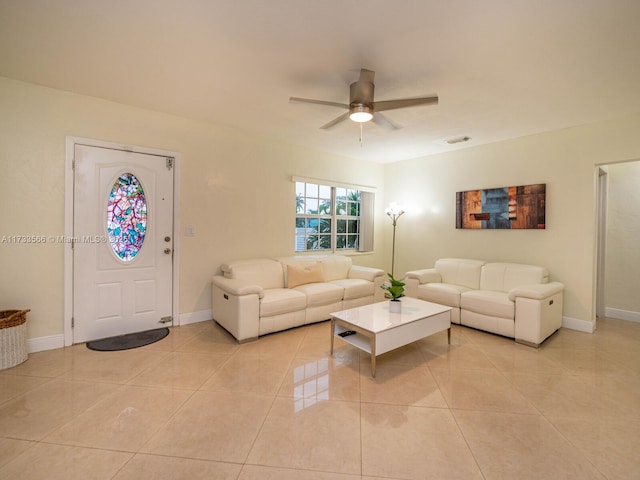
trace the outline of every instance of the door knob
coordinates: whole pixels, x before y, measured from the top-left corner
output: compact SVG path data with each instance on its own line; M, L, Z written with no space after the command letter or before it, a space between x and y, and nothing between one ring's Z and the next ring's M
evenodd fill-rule
M165 248L164 251L164 253L168 255L169 254L171 253L171 249L169 248Z

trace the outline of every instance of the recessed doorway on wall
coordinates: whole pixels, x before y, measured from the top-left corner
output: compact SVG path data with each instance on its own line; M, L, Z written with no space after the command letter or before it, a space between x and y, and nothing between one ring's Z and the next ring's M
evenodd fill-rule
M598 182L598 240L596 302L596 316L640 322L640 300L637 294L637 287L640 282L640 245L638 233L640 229L640 194L638 188L640 180L640 161L634 160L597 166Z
M175 193L176 154L132 148L79 139L67 139L67 155L68 165L66 207L65 254L65 345L168 326L172 326L177 315L177 253Z

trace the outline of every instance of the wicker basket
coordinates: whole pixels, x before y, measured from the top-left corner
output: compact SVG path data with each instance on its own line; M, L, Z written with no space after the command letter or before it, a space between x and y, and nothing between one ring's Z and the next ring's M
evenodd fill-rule
M26 345L27 334L26 331L26 314L31 310L28 309L24 310L8 310L0 311L0 370L10 368L26 361L28 357Z

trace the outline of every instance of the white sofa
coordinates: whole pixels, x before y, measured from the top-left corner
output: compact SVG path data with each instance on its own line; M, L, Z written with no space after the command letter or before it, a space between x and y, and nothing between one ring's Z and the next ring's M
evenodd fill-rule
M549 274L546 268L540 266L509 263L489 263L479 260L452 258L438 259L433 268L406 272L406 295L453 307L451 318L452 322L487 331L512 338L517 342L536 347L561 327L564 285L557 281L549 282Z
M262 335L329 319L330 313L383 300L384 292L380 287L385 279L384 270L353 265L350 257L339 255L307 255L286 257L244 260L222 264L220 274L214 275L212 281L212 307L214 319L240 342L255 340Z

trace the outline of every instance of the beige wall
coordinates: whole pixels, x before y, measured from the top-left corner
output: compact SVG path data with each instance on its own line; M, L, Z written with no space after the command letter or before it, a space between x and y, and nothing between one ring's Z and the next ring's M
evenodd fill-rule
M314 177L377 187L375 254L354 257L356 263L390 269L391 247L391 222L382 213L385 205L393 200L408 206L408 212L398 223L395 273L433 265L433 260L447 255L543 264L549 268L553 278L566 284L564 316L591 323L594 319L595 237L595 165L640 158L640 116L557 131L425 158L382 165L345 159L252 137L235 130L0 78L0 163L2 174L0 239L3 235L60 235L64 234L65 139L67 135L173 151L181 154L181 233L186 225L195 227L196 237L181 237L180 312L185 314L210 309L210 277L222 262L231 258L292 254L294 220L291 175ZM63 333L63 244L13 245L4 243L0 245L0 308L32 308L28 324L30 339ZM547 230L473 231L455 229L455 191L531 183L547 183Z
M408 213L398 221L396 252L396 273L430 266L440 257L462 257L501 261L541 264L550 270L552 279L565 283L564 319L591 322L595 320L595 277L596 199L595 194L596 164L640 158L640 116L631 118L551 132L424 158L388 164L385 169L385 202L395 201L408 207ZM546 230L459 230L455 228L455 193L459 191L536 183L547 183Z
M180 266L180 313L190 313L210 309L210 278L222 262L230 259L293 254L294 210L294 187L290 176L295 175L347 182L376 187L380 193L376 199L379 222L383 220L383 166L376 164L346 159L260 139L226 128L0 78L0 163L2 174L0 236L23 235L55 236L64 234L65 207L65 135L172 151L180 154L180 197L181 235L186 225L195 227L196 237L181 237ZM32 308L27 321L29 339L63 334L63 282L64 264L62 244L29 245L0 243L0 309ZM375 265L382 263L384 242L380 233L374 239L378 247L373 255L354 256L354 264Z
M616 310L610 315L623 317L630 315L640 319L640 297L637 292L640 285L640 162L630 162L607 166L608 176L607 234L605 262L605 306L607 310Z

